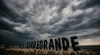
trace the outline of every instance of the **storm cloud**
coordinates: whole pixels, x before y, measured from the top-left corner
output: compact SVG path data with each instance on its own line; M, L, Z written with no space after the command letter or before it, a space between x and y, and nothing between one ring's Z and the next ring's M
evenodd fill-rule
M46 39L51 38L65 37L78 36L79 38L80 43L86 39L90 39L91 41L89 43L95 38L96 39L94 40L99 39L98 41L94 41L94 43L100 44L96 42L100 42L100 1L98 0L0 0L0 38L1 42L7 41L9 41L5 39L10 39L14 38L22 42L32 40ZM3 35L6 34L8 35ZM12 37L10 37L11 35ZM6 38L3 38L4 37Z

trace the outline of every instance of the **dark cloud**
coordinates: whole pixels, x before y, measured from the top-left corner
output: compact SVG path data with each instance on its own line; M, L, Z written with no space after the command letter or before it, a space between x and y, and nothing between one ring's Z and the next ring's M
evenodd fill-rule
M0 35L0 40L5 43L8 42L6 43L10 42L9 43L13 41L13 42L15 41L16 44L18 44L21 42L18 42L16 40L22 41L21 43L24 42L25 41L41 39L54 38L66 36L66 37L75 36L79 36L80 40L87 38L93 39L95 37L99 38L100 26L100 1L98 0L66 0L34 0L0 0L0 32L1 30ZM4 35L5 32L8 35ZM8 41L10 38L12 41ZM17 39L15 40L12 39ZM13 37L10 37L11 36ZM24 39L26 40L23 40Z
M95 6L100 6L100 0L89 0L85 3L84 4L83 8L89 8Z
M24 43L25 39L21 39L16 36L19 36L13 33L13 32L2 30L0 30L0 44L11 45L23 45L24 44L25 46L25 41Z
M8 17L9 13L9 10L4 3L3 0L0 0L0 15L2 15L6 17Z

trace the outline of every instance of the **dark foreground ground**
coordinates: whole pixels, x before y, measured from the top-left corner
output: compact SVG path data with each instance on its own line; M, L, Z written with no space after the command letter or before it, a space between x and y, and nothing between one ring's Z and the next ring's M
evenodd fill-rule
M59 50L61 51L49 50L36 50L32 49L20 48L0 48L0 55L100 55L100 48L81 48L81 50L79 51L74 51L71 49L66 50L68 51Z

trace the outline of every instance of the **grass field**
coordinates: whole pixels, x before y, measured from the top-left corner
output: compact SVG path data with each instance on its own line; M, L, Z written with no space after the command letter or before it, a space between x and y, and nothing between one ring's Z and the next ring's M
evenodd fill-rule
M0 50L0 55L100 55L100 48L83 48L79 51L74 51L71 49L66 50L68 51L59 50L61 51L49 50L36 50L29 48L31 49L25 48L9 48L5 49L7 48L3 48L1 49Z

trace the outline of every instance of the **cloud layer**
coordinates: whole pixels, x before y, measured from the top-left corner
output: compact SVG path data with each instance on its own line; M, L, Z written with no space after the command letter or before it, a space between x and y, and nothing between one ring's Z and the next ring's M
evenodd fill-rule
M93 40L93 38L99 38L100 40L100 1L98 0L1 0L0 3L0 31L5 33L9 35L9 32L13 34L14 35L16 35L12 37L16 37L23 40L24 39L29 40L46 39L51 38L66 37L77 36L79 37L79 41L81 42L80 40L90 39ZM95 43L100 41L98 40L99 41L94 41ZM0 35L3 35L3 33L0 33ZM6 36L7 38L10 36Z

